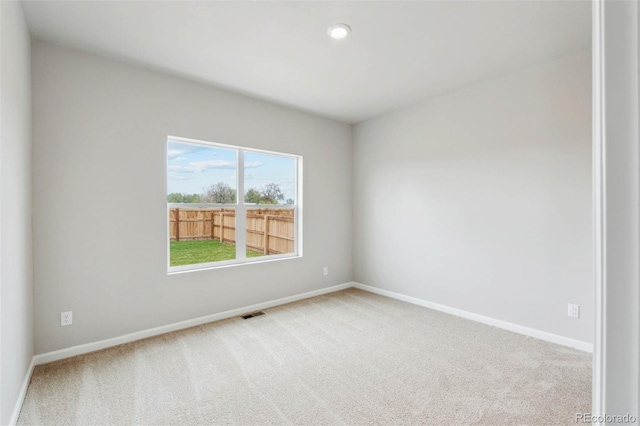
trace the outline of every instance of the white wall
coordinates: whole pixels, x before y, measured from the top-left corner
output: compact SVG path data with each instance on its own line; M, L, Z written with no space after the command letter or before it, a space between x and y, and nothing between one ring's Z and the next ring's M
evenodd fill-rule
M463 90L359 124L354 128L354 281L455 308L586 342L592 342L594 291L591 240L591 53L584 52ZM567 318L568 302L581 305L581 319Z
M598 337L602 339L602 352L597 352L594 373L595 390L594 409L599 414L634 414L638 420L640 397L639 313L640 309L639 267L640 173L638 115L639 111L638 100L639 16L638 3L634 1L603 1L595 3L595 28L594 41L597 63L602 71L595 83L597 105L594 109L597 118L601 114L603 122L596 121L596 134L601 140L603 162L596 163L602 177L601 198L597 200L603 207L603 216L597 223L603 231L602 240L601 277L604 296L601 301L602 328Z
M42 353L327 287L352 280L351 243L351 126L342 124L203 85L35 40L32 45L33 92L34 240L35 333L36 353ZM166 235L165 144L168 135L260 148L304 156L304 258L167 276L166 268ZM73 310L73 326L59 327L60 311ZM322 266L329 266L330 276L322 276Z
M31 217L31 109L30 78L30 38L20 4L13 1L0 1L0 8L0 385L0 425L9 423L34 352L33 339Z

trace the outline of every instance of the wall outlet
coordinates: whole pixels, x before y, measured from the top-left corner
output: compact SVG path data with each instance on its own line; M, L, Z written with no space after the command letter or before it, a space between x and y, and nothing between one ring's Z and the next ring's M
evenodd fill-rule
M580 306L575 304L568 304L568 316L570 317L579 318L580 316Z
M323 270L323 275L326 276L329 274L328 269L328 267L324 267Z
M72 324L72 311L67 311L69 312L62 312L61 315L61 326L67 326Z

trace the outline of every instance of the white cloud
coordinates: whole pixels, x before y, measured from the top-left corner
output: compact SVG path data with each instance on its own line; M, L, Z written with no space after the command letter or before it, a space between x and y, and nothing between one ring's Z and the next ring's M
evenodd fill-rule
M198 172L210 169L236 169L236 163L231 161L221 160L206 160L200 161L190 162L189 165L195 168Z
M194 178L187 176L183 175L179 175L171 174L170 177L170 179L175 180L191 180Z
M234 170L238 167L235 161L219 160L205 160L203 161L196 161L188 163L188 166L183 166L187 169L193 169L197 172L201 172L206 170L217 169L227 169ZM250 162L245 164L245 168L257 168L261 166L262 162Z
M198 170L194 167L188 166L174 165L172 165L167 167L168 172L171 172L175 174L178 173L193 173L197 171Z
M175 149L169 149L167 152L168 161L169 160L176 160L181 154L185 154L183 150Z

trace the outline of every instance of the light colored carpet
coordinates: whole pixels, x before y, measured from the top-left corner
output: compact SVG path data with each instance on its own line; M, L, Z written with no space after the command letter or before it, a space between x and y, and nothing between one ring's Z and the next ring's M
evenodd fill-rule
M590 412L591 378L591 355L355 289L351 289L267 310L265 315L246 320L235 318L164 335L37 367L34 373L19 419L18 425L162 424L167 425L226 424L329 424L574 424L576 412Z

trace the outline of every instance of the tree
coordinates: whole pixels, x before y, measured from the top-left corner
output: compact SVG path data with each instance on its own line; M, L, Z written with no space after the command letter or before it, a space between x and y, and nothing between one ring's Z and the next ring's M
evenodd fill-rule
M184 202L187 203L200 203L201 201L201 196L198 194L183 194L184 196Z
M258 190L254 188L250 188L246 193L245 196L245 200L243 200L247 203L250 203L259 204L261 200L261 194Z
M229 204L236 202L236 190L232 188L227 184L223 182L218 182L217 184L213 184L204 190L204 192L201 197L202 202L210 203Z
M291 198L290 198L286 200L286 204L291 205L295 204L294 203L294 200Z
M200 199L200 194L172 193L167 195L167 201L170 203L197 203L201 202Z
M269 183L264 186L261 192L261 202L264 204L278 204L278 200L284 200L284 196L278 184L274 183Z
M179 193L172 193L167 195L167 202L170 203L182 203L184 202L184 198L183 194Z

